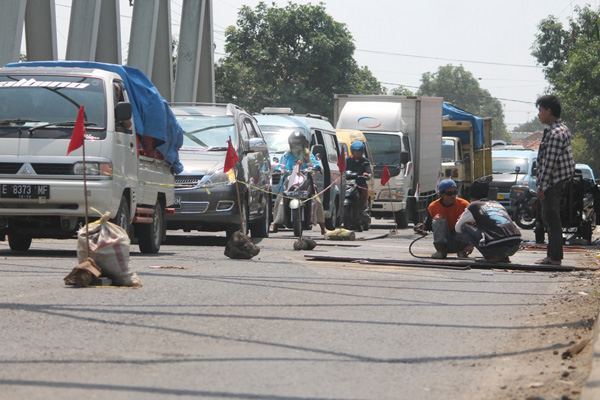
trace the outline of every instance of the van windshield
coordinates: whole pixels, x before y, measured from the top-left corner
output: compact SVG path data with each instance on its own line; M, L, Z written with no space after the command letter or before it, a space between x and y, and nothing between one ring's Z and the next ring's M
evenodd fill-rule
M272 153L281 153L289 150L288 138L291 133L295 131L299 131L303 133L307 136L306 132L303 128L299 127L275 126L270 126L260 125L261 130L267 143L269 152Z
M183 130L183 144L181 148L189 150L223 151L227 150L228 145L227 141L231 138L233 147L237 142L237 138L235 130L233 117L200 115L175 115Z
M102 140L105 136L106 114L104 90L101 79L77 76L35 75L2 75L0 79L0 137L10 137L16 135L33 127L60 122L76 121L80 105L84 105L86 128L87 136ZM50 125L43 128L35 130L35 134L27 136L37 138L70 139L73 125L58 126Z
M369 145L373 159L373 165L379 165L394 166L401 168L400 163L401 145L400 136L396 135L390 135L371 133L364 133Z
M511 173L515 173L516 166L520 166L520 174L529 174L529 163L528 159L524 158L504 157L492 157L492 168L494 174Z

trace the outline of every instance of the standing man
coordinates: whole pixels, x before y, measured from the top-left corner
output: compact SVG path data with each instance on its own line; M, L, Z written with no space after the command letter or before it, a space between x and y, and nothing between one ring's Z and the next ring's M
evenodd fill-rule
M571 133L564 123L560 120L561 106L557 97L553 95L546 95L537 99L536 106L539 111L538 115L539 121L548 126L544 131L543 137L539 147L538 156L538 164L537 195L541 202L542 210L542 218L548 234L547 257L535 262L541 264L561 265L563 257L563 249L562 226L560 215L560 201L565 187L574 174L575 168L571 145Z

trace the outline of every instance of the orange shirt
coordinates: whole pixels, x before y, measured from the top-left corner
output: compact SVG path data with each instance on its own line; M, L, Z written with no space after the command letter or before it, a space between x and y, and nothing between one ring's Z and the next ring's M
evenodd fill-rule
M450 231L454 231L456 223L462 214L469 204L469 201L457 197L456 200L452 206L446 206L441 203L441 198L431 203L428 207L428 211L432 218L437 214L443 215L447 221Z

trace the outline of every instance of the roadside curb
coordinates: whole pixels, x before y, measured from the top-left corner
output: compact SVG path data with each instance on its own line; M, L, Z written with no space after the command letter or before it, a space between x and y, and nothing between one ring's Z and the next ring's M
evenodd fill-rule
M600 345L599 336L600 326L599 328L600 314L596 320L593 338L592 359L592 364L589 375L587 379L586 384L582 389L581 400L595 400L600 399Z

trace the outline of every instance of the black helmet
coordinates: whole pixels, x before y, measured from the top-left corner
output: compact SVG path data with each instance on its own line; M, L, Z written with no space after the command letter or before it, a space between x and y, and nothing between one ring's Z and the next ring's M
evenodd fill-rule
M289 146L291 147L294 145L300 145L303 147L307 147L307 140L305 136L305 135L298 131L294 131L289 135L288 140Z

